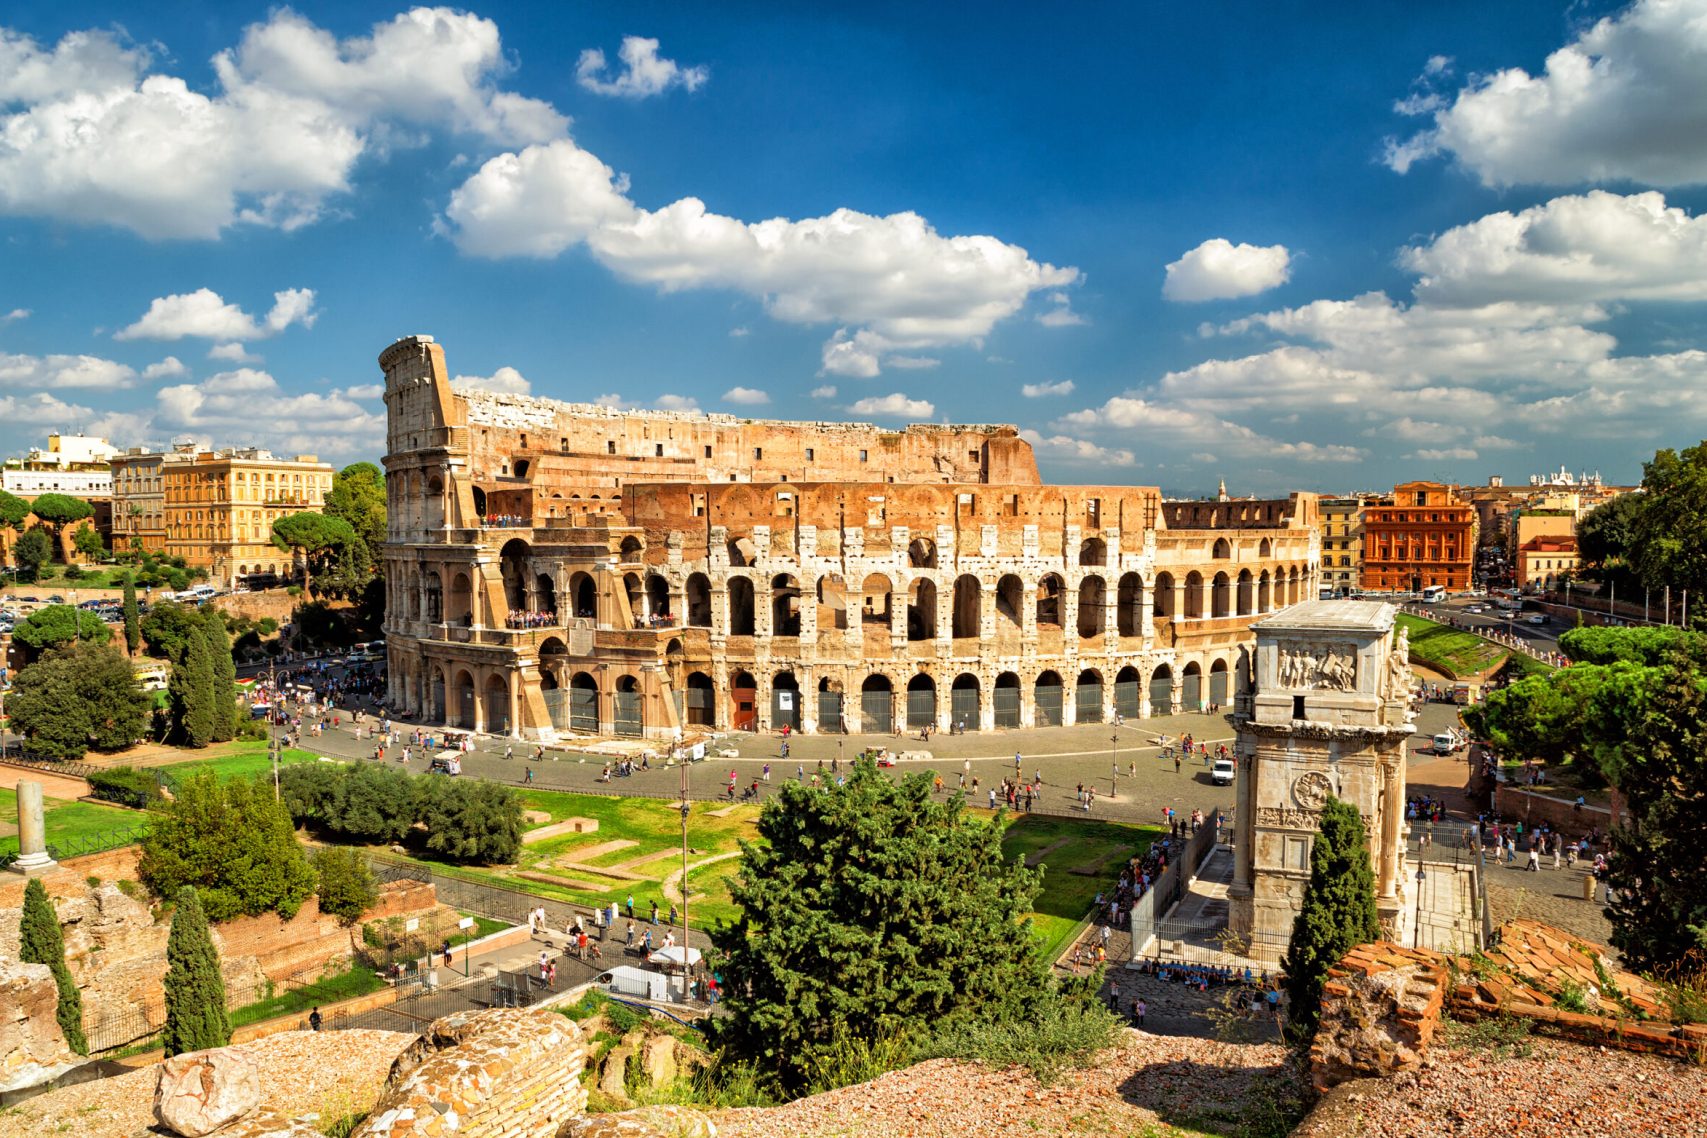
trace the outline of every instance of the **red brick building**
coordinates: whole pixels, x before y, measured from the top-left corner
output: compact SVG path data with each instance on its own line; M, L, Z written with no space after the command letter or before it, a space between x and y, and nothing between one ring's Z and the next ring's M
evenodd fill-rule
M1478 518L1474 507L1460 500L1454 487L1438 483L1418 481L1395 486L1392 503L1365 507L1361 588L1376 591L1419 591L1428 585L1440 585L1453 592L1470 588Z

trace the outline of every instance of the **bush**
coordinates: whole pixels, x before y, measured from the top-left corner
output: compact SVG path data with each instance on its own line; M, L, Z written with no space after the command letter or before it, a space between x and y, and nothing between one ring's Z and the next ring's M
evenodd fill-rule
M414 774L377 764L340 764L318 763L293 765L281 771L280 784L283 801L293 820L327 837L360 843L393 844L409 839L420 841L427 850L448 860L486 864L507 864L517 859L522 829L520 799L512 789L496 783Z
M339 918L347 927L374 905L378 895L377 883L364 855L358 850L347 847L325 847L315 851L312 859L318 883L317 890L320 912Z
M521 802L511 787L491 782L432 776L417 776L419 821L426 827L426 849L451 860L484 864L508 864L515 861L521 848Z
M970 1021L956 1024L930 1037L914 1051L912 1059L953 1058L979 1061L997 1070L1016 1065L1028 1068L1040 1083L1050 1084L1064 1068L1085 1066L1096 1053L1114 1045L1122 1028L1120 1020L1095 1001L1077 1002L1062 1000L1045 1005L1040 1014L1029 1020Z
M139 809L146 809L162 798L158 781L152 772L126 766L92 770L85 777L90 785L92 797Z
M120 651L106 645L80 644L54 651L20 671L8 702L12 728L27 738L31 751L59 759L80 759L88 750L111 751L129 747L145 734L152 701L140 688L130 663Z
M210 921L274 911L289 920L314 888L314 874L298 843L287 810L257 781L239 780L221 783L211 771L178 783L173 799L159 812L143 847L137 875L160 899L174 898L187 886L194 886Z
M231 1027L226 1007L226 995L218 953L212 941L207 919L195 889L186 887L177 892L166 951L168 970L163 982L166 1008L163 1042L166 1054L171 1056L204 1049L222 1047L230 1042Z

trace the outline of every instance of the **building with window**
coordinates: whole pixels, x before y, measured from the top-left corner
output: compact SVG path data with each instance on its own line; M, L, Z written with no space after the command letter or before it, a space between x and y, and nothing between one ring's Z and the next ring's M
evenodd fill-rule
M57 493L85 499L111 499L113 488L109 460L118 451L103 437L56 434L49 435L47 448L33 448L22 458L8 459L0 470L0 489L21 497L31 498L44 493Z
M1363 511L1366 505L1386 500L1372 495L1354 495L1342 497L1324 497L1319 500L1321 567L1320 587L1323 592L1333 596L1346 596L1360 589L1363 543Z
M1580 562L1577 538L1573 536L1538 536L1529 539L1518 549L1516 559L1516 582L1520 588L1547 591L1562 586L1565 580L1576 575Z
M1471 588L1473 556L1476 545L1477 510L1460 499L1454 487L1439 483L1418 481L1400 484L1394 488L1391 504L1368 505L1363 510L1362 590L1381 592L1419 592L1428 585L1438 585L1452 592Z
M1130 719L1230 703L1248 671L1251 621L1316 593L1316 497L1304 493L1277 500L1164 501L1156 488L1043 486L1030 446L1012 426L786 423L715 414L629 411L451 387L441 346L423 335L398 341L380 355L388 413L387 639L391 707L449 726L536 739L607 735L676 739L732 729L818 732L971 731Z
M293 575L292 556L271 544L272 522L288 514L320 509L331 486L333 467L310 454L278 459L268 451L250 448L205 451L177 448L158 466L165 554L183 558L188 566L205 568L216 584L266 583Z

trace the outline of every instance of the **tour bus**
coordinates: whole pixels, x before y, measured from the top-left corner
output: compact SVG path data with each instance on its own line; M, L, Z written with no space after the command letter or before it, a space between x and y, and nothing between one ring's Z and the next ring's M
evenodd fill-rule
M1421 595L1421 602L1431 604L1441 601L1445 595L1445 587L1437 585L1429 585L1424 588Z

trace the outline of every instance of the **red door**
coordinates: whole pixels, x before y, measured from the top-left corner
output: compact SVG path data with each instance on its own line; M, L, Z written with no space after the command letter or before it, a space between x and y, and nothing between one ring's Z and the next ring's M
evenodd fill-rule
M756 731L756 688L738 688L732 688L731 695L733 706L732 726L734 730Z

